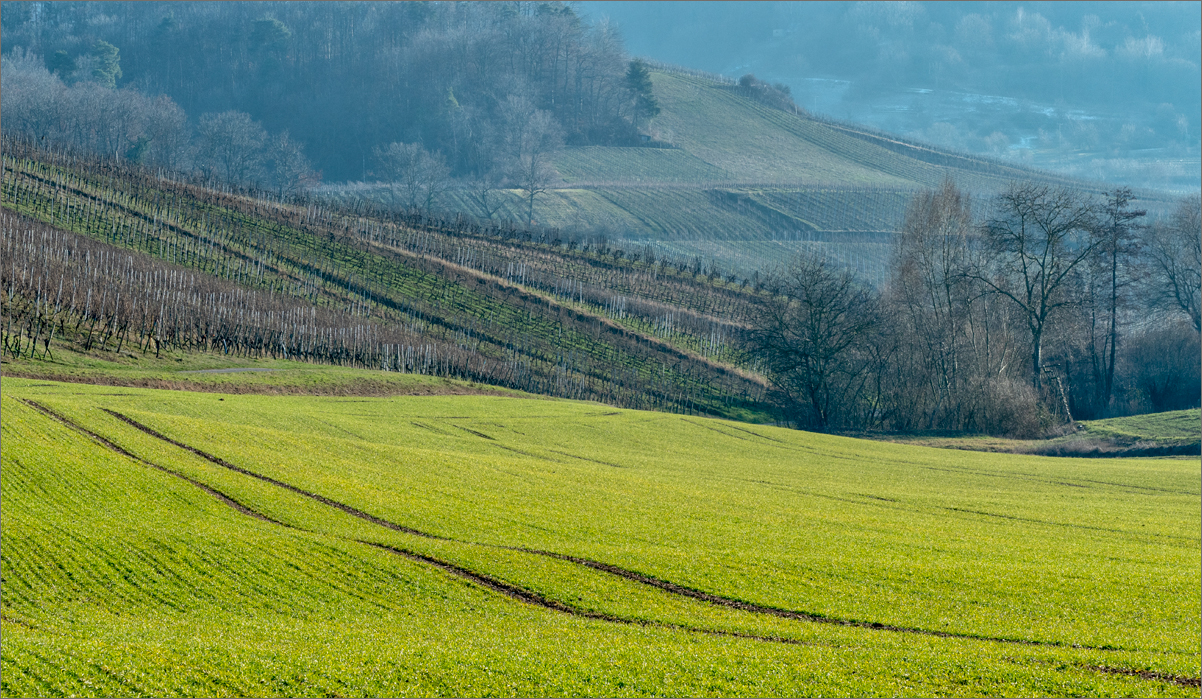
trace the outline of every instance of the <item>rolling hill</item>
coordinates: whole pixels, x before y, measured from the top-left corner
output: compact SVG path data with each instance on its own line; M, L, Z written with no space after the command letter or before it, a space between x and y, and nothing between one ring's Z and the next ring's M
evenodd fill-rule
M577 402L489 396L293 397L170 392L3 379L3 466L3 694L12 695L452 694L931 695L995 694L1190 696L1198 687L1199 492L1197 458L1087 461L934 450Z
M581 247L573 240L534 238L538 231L437 220L367 209L251 198L162 178L151 172L101 160L75 158L10 144L4 151L2 235L7 262L3 269L4 353L13 358L51 358L57 342L88 352L159 356L163 350L288 359L469 379L536 393L601 400L614 404L768 420L764 383L735 343L758 289L715 268L689 267L600 245Z
M591 232L650 246L659 253L687 258L696 255L723 261L747 275L801 250L817 251L881 282L891 234L899 227L910 198L916 190L938 187L947 177L974 195L981 210L990 196L1015 180L1034 180L1101 191L1104 186L1004 162L961 154L852 125L779 110L738 93L733 84L664 65L651 76L661 112L648 127L657 147L580 146L563 148L553 162L562 180L537 202L535 217L541 225ZM383 202L387 197L377 186L324 187L324 195L345 201L365 196ZM441 204L449 210L484 215L466 191L446 192ZM526 210L516 189L496 217L522 221ZM1156 211L1170 204L1166 194L1141 192L1141 206Z

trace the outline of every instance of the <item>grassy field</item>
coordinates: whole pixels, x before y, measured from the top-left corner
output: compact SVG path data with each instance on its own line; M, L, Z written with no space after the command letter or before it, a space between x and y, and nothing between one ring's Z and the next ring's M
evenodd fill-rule
M631 148L596 146L565 147L554 160L554 165L559 174L569 182L622 182L641 181L671 183L698 183L733 180L733 173L712 165L684 150L651 148Z
M896 434L872 436L895 442L943 448L1012 453L1023 453L1059 456L1086 456L1109 457L1179 454L1198 454L1202 440L1202 411L1195 409L1080 422L1075 424L1076 429L1067 433L1042 439L1015 439L982 435L956 436L922 434L902 435Z
M435 376L323 365L280 359L239 357L214 353L166 351L159 357L138 352L83 351L56 344L50 359L4 358L3 371L6 376L89 384L237 394L359 396L487 394L541 398L535 395L491 385Z
M1191 440L1198 441L1202 426L1202 409L1187 410L1083 422L1086 433L1135 441L1150 440Z
M1197 458L1076 460L939 450L573 402L490 396L309 397L170 392L6 377L3 381L3 685L4 695L339 694L842 695L1197 695L1199 670L1199 463Z

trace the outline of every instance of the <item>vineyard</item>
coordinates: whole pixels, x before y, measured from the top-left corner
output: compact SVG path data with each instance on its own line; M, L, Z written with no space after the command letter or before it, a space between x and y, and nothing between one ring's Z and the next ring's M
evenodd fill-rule
M763 382L728 363L741 361L736 342L752 291L735 277L594 244L584 249L549 232L483 227L463 221L437 221L421 216L312 203L282 203L208 190L109 163L41 153L10 143L4 153L4 246L5 340L8 353L48 353L52 338L70 336L88 348L153 350L161 345L257 356L287 356L322 362L470 378L528 391L658 409L738 415L761 410Z
M1 692L8 696L339 695L927 695L1197 696L1198 684L1198 459L1074 460L951 451L849 439L698 417L620 410L597 404L491 396L299 397L172 392L5 378L3 386L3 616Z
M874 242L888 243L890 232L899 227L913 190L870 188L790 188L771 185L747 186L713 182L697 187L655 183L639 186L613 184L551 190L535 204L535 220L584 241L610 237L610 244L634 251L647 244L672 261L689 261L696 256L715 261L743 277L762 272L783 258L758 252L768 240L825 244L809 246L817 250L833 249L848 241L846 233L868 234ZM386 186L329 186L321 190L321 197L344 207L362 201L386 208L392 200ZM483 218L483 213L466 190L450 190L442 195L442 204L448 209ZM501 202L497 220L518 220L525 216L525 205L516 189L496 193ZM856 259L854 247L845 254L832 255L829 259L840 266L873 266L875 262Z
M733 92L729 82L705 74L661 66L653 74L656 96L663 110L648 128L662 148L571 146L561 149L552 161L560 177L535 201L534 214L537 223L593 238L603 236L632 245L650 244L661 254L687 259L700 255L746 276L779 262L778 247L758 244L764 241L789 241L793 247L833 253L828 259L837 264L870 270L868 279L881 281L876 259L862 259L843 233L872 233L883 242L900 227L907 204L917 190L939 187L946 178L972 194L976 212L983 212L993 195L1017 179L1102 191L1103 187L997 160L948 151L858 126L775 109ZM322 196L348 204L363 199L387 206L393 199L387 185L361 183L323 186ZM488 220L489 216L466 185L442 193L438 208ZM527 207L519 189L492 192L500 207L491 215L498 221L526 221ZM1172 205L1162 192L1139 192L1141 206L1158 215Z
M594 146L564 148L554 160L554 167L570 186L590 185L597 186L609 182L631 183L636 182L703 184L733 180L731 173L716 167L683 150L659 148L629 148Z

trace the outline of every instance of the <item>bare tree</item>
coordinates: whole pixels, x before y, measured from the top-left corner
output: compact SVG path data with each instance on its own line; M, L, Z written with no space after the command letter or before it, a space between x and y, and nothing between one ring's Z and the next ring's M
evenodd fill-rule
M785 408L793 412L799 423L826 429L843 421L865 389L872 372L870 345L872 336L881 324L877 299L872 291L856 283L849 271L836 272L828 268L824 259L812 256L795 258L768 286L777 292L759 299L748 338L750 351L768 367L774 386L784 399Z
M266 157L271 175L271 181L280 196L297 193L315 184L320 177L313 170L304 154L302 145L291 138L286 130L270 141L266 149Z
M1134 279L1129 275L1130 265L1139 250L1139 228L1135 221L1146 215L1146 211L1129 208L1134 196L1129 188L1118 188L1109 194L1101 208L1101 217L1096 237L1096 255L1093 259L1091 294L1095 301L1101 295L1101 303L1092 303L1090 322L1090 350L1092 367L1095 377L1097 410L1105 411L1112 398L1119 336L1119 310L1126 300L1126 291ZM1098 332L1099 310L1101 317L1101 333Z
M1158 223L1148 231L1146 242L1150 272L1149 296L1154 305L1183 312L1192 322L1196 332L1202 332L1202 303L1199 298L1202 284L1202 199L1196 193L1183 199L1168 222Z
M551 164L551 158L555 150L559 148L563 140L562 130L550 112L534 108L528 100L518 96L510 96L502 106L502 113L505 126L504 146L508 154L508 165L506 169L511 179L521 190L527 205L527 225L532 224L534 220L533 210L536 197L546 192L557 175Z
M483 173L468 182L468 195L475 204L483 211L490 221L504 205L505 198L502 192L506 182L501 175L493 171Z
M556 177L556 173L545 157L539 154L525 154L512 161L508 169L509 178L516 184L521 191L527 206L527 224L531 226L534 222L534 205L536 197L546 192Z
M926 409L919 410L917 405L909 406L910 419L919 419L919 412L927 413L927 427L951 424L961 427L965 391L972 365L967 355L971 352L971 311L980 286L965 275L969 267L969 241L972 225L970 200L947 180L939 190L919 193L910 205L895 247L889 298L899 311L897 319L903 342L915 344L909 354L920 357L911 370L920 375L908 377L905 388L912 391L925 389L927 395L913 398Z
M226 112L203 114L199 121L196 163L207 174L220 174L227 181L233 183L246 183L257 178L263 159L263 148L267 139L266 131L246 113L231 110Z
M3 108L0 112L0 122L5 133L27 133L35 140L44 141L57 135L56 122L61 118L63 95L67 89L61 80L46 70L38 56L19 47L7 55L0 57L0 90L3 94Z
M402 192L404 204L412 208L423 206L427 209L431 208L435 200L449 185L449 170L440 155L427 152L420 144L395 142L383 147L377 146L374 152L381 174L389 180L395 202Z
M1073 273L1095 253L1096 240L1093 234L1097 226L1096 208L1090 198L1079 191L1033 183L1015 183L995 198L992 215L981 228L983 246L993 259L975 266L967 275L981 282L1011 301L1025 318L1031 341L1031 383L1037 391L1042 387L1043 358L1042 353L1045 330L1054 313L1075 301L1069 293Z
M148 152L145 162L170 169L179 168L181 158L185 152L189 137L186 116L182 109L166 96L160 96L154 100L147 112L145 135L148 140Z

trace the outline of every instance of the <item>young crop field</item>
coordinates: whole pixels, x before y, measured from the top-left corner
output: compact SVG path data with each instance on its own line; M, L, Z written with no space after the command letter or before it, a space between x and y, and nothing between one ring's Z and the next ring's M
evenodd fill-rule
M615 409L594 403L487 396L309 397L170 392L6 378L2 382L2 687L4 695L518 695L998 695L1197 696L1199 682L1199 460L1195 458L1078 460L953 451L828 436L686 416Z
M884 172L875 167L849 159L842 153L832 152L828 145L799 137L790 126L801 118L761 105L701 79L656 73L652 77L657 98L663 107L652 128L672 133L674 144L704 161L729 172L739 181L840 184L846 186L913 186L917 184L912 178Z

